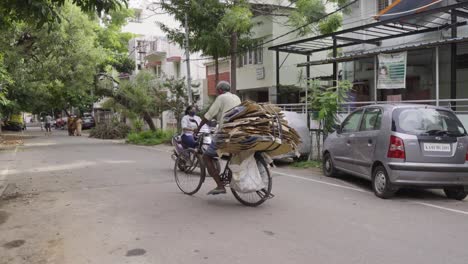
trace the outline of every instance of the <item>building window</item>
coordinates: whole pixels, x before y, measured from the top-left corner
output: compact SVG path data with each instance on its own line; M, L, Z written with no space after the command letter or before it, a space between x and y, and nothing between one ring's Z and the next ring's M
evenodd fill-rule
M160 78L162 74L161 67L161 65L155 65L153 68L153 72L157 78Z
M380 12L381 11L388 7L391 3L392 5L393 0L377 0L378 11Z
M260 46L256 48L256 64L263 64L263 46Z
M134 17L130 18L129 22L138 23L142 23L142 10L138 9L133 9L134 13Z
M157 41L150 41L150 50L153 51L157 51Z
M263 46L254 46L253 48L249 48L245 53L239 55L238 58L238 62L237 66L240 68L246 65L252 64L254 65L263 64Z
M178 62L174 62L175 70L175 76L176 78L180 78L180 63Z

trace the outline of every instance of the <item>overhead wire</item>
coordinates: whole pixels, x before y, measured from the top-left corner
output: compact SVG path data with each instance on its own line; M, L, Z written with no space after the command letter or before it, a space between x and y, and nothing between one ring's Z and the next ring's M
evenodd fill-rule
M296 32L322 20L332 15L342 11L353 4L357 2L358 2L358 0L354 0L340 7L335 10L320 17L301 26L282 34L278 36L267 41L262 42L259 44L252 46L251 49L255 49L263 46L264 45L272 42L279 39ZM207 58L201 58L197 60L211 60L212 58L213 57L209 57ZM241 52L237 52L233 54L236 55L242 54L245 52ZM193 59L196 60L198 59Z

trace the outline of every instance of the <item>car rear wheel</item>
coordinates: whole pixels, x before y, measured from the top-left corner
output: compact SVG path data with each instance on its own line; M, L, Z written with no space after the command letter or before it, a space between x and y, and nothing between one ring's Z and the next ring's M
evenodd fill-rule
M374 169L373 173L372 182L372 187L374 192L376 196L383 199L387 199L392 197L395 193L397 190L391 183L389 179L388 174L386 170L383 166L378 166Z
M464 200L468 195L468 194L464 189L464 187L458 187L454 188L444 188L444 192L449 199L462 200Z
M334 166L333 161L330 154L328 153L326 153L323 158L322 168L323 170L323 174L328 177L333 177L336 175L337 171Z

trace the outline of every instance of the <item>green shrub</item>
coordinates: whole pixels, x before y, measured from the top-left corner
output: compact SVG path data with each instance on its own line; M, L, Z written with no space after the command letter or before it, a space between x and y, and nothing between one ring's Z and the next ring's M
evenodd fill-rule
M134 118L136 119L132 119L132 124L134 131L139 132L141 132L142 131L144 126L144 122L143 120L139 118Z
M139 145L157 145L170 142L171 139L173 135L173 132L171 131L157 130L156 132L152 131L135 132L129 133L127 139L127 143L129 143Z
M90 136L88 137L103 139L122 139L126 138L126 137L130 131L131 130L129 126L123 123L119 122L112 122L108 123L103 123L97 124L97 126L90 131Z
M310 168L320 168L322 164L321 165L321 161L313 160L309 161L298 161L291 164L292 167L299 168L305 168L303 169Z

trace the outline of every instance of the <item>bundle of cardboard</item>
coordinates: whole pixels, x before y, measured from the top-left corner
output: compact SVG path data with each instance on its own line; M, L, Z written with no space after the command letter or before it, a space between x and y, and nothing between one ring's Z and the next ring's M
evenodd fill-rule
M268 104L260 104L250 101L244 101L243 103L227 112L224 117L224 123L221 129L216 135L215 140L219 153L226 153L237 154L246 151L263 151L272 156L276 156L292 152L297 153L297 147L300 142L300 138L297 132L293 128L289 127L287 121L285 120L280 108L274 105Z

